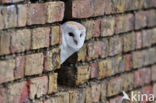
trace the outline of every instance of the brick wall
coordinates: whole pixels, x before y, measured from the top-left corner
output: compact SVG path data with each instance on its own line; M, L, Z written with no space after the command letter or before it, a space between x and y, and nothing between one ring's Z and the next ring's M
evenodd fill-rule
M0 0L0 103L118 103L121 99L123 89L128 93L132 91L144 93L154 93L156 98L156 0L61 0L50 1L24 0ZM86 27L87 31L85 43L83 47L76 53L71 56L64 64L60 65L60 56L61 32L60 27L62 23L70 20L80 22Z

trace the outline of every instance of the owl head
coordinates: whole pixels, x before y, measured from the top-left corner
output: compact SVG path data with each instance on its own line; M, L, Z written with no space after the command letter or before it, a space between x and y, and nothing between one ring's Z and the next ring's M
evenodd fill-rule
M75 52L77 51L83 46L86 34L86 30L84 26L81 24L76 22L70 21L69 21L65 23L61 26L62 34L62 38L61 51L61 55L62 57L60 58L66 58L65 60L71 55ZM65 56L69 55L68 56L68 57Z

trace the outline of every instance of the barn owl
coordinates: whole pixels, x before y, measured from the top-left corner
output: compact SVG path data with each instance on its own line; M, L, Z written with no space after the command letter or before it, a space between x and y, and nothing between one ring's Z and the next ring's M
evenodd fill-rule
M60 47L61 49L61 64L70 56L75 52L77 51L83 46L86 34L86 28L81 24L76 22L70 21L69 21L65 23L61 26L62 34L62 43Z

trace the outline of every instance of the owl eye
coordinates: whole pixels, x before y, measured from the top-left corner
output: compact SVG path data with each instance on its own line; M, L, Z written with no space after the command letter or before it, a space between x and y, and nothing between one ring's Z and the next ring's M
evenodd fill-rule
M81 32L80 36L81 38L83 34Z
M74 37L74 34L70 32L69 35L70 36Z

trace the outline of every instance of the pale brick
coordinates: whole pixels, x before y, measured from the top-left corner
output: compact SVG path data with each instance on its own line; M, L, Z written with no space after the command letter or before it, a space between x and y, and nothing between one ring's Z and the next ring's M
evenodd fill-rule
M60 44L61 40L60 41L61 37L61 31L60 26L52 26L51 29L51 36L50 34L51 40L51 45L53 45Z
M27 17L27 5L18 5L17 7L18 11L18 14L17 19L18 17L17 24L19 26L25 26L26 25Z
M49 77L49 85L48 88L49 86L48 93L50 94L57 91L57 73L53 74L50 74Z

